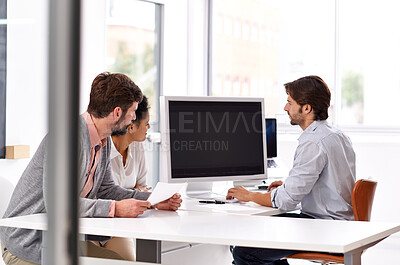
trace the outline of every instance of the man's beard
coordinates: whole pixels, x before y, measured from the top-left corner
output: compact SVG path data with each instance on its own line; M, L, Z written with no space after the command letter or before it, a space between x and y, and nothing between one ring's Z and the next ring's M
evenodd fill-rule
M302 114L302 109L298 109L300 110L296 113L293 113L291 116L289 113L290 121L291 125L300 125L301 121L302 122L300 114Z
M125 128L113 128L112 131L111 135L114 136L118 136L125 135L128 131L128 129L129 125Z
M124 128L119 128L120 122L121 124L125 117L125 113L117 122L112 130L111 136L118 136L127 134L130 124L129 124Z
M292 116L291 118L290 123L292 125L299 125L299 121L295 119L294 120Z

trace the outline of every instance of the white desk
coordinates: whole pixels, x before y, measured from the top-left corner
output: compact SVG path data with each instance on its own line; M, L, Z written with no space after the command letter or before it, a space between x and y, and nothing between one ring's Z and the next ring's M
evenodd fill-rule
M262 206L252 202L244 203L243 202L239 203L214 204L203 204L199 203L199 199L188 198L184 198L181 206L179 209L182 211L193 211L213 213L240 214L238 215L259 215L268 216L280 214L285 212L275 208Z
M94 234L110 236L129 237L151 240L150 242L171 241L255 247L311 251L345 253L345 265L361 265L361 251L375 244L394 233L400 231L400 224L371 222L337 221L325 220L261 216L251 216L217 213L189 211L180 210L176 212L152 210L137 218L81 218L80 232L86 234ZM47 229L46 216L42 214L0 220L0 226L7 226L43 230Z

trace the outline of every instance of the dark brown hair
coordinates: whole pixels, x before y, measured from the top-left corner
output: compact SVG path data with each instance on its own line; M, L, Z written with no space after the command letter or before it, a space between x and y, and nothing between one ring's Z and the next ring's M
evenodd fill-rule
M121 107L123 112L122 115L123 117L127 111L132 105L135 102L141 102L143 96L139 87L126 75L119 73L113 73L105 72L98 75L94 80L91 87L90 100L87 111L96 118L103 118L110 114L116 107Z
M137 125L139 125L140 121L144 119L146 117L146 113L149 111L150 107L148 103L148 100L146 96L144 94L142 100L138 105L138 107L135 113L136 115L136 119L132 122L135 123Z
M331 94L329 89L327 85L320 77L316 76L306 76L289 83L284 84L287 94L291 97L301 106L309 104L314 112L314 120L326 120L328 117L328 109L330 105Z

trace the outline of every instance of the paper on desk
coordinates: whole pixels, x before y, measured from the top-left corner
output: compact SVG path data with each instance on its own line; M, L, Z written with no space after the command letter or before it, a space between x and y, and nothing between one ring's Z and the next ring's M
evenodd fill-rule
M175 184L158 182L156 186L147 200L148 201L153 205L154 205L169 198L179 191L184 187L185 183L177 183Z

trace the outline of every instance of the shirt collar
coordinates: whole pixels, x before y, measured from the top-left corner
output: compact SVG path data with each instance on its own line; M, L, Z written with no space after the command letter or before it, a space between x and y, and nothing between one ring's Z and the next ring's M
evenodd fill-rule
M325 120L316 120L308 126L302 133L298 139L298 141L302 141L300 140L308 134L312 134L315 133L316 130L319 126L327 124L327 121Z
M100 147L104 147L107 143L107 138L101 139L95 126L91 116L88 112L86 112L82 114L82 116L85 121L88 128L90 139L92 149L93 148L95 148L95 146L100 145Z
M128 154L128 158L129 156L132 160L133 156L134 148L132 151L131 148L133 148L133 144L132 142L129 146L128 144L128 151L127 149Z
M119 156L122 156L118 151L115 146L111 138L111 146L110 159L112 159Z
M111 138L111 148L110 159L112 159L119 156L122 158L122 156L116 148L114 143ZM132 158L133 157L132 154L131 149L132 147L130 146L133 144L129 144L127 148L128 157Z

